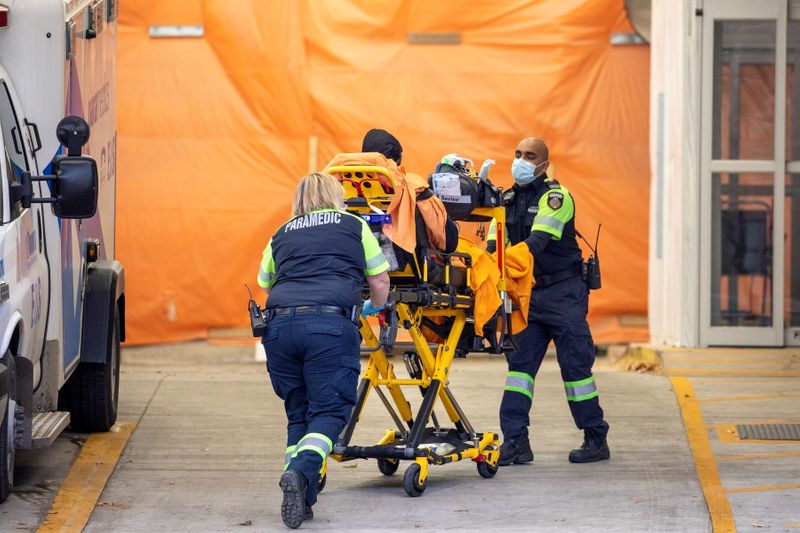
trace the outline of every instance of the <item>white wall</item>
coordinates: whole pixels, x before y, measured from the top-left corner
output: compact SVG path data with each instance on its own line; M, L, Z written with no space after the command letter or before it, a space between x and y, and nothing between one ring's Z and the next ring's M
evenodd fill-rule
M703 20L694 12L703 5L701 0L652 0L651 74L651 189L649 275L649 321L652 343L656 345L679 346L697 346L699 342L699 227L700 189L699 185L700 81L700 32Z

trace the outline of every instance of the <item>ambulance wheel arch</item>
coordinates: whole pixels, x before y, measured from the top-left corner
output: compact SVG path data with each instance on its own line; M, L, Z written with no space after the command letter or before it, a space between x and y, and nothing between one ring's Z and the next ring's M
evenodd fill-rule
M121 343L124 339L124 288L124 270L118 261L98 261L91 264L87 272L86 293L79 365L67 381L59 396L61 405L70 411L72 429L81 432L108 431L116 421L118 404Z

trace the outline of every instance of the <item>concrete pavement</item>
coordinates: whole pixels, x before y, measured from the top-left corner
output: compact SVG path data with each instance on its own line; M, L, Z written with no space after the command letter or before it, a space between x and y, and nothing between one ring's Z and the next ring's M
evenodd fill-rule
M330 465L328 485L315 509L316 518L302 528L341 531L388 529L474 529L598 531L709 530L709 520L669 381L657 376L628 373L597 367L597 380L611 426L612 461L589 465L571 465L566 453L581 442L582 436L573 426L555 361L547 360L537 383L533 438L536 460L532 465L502 468L494 480L481 479L472 461L432 468L425 495L411 499L402 489L403 464L397 475L387 478L379 474L373 460ZM280 491L276 483L282 470L285 428L281 402L272 393L262 364L251 363L252 348L213 348L199 342L184 346L126 349L121 419L140 418L138 426L85 531L266 531L282 529L279 513ZM476 429L499 431L497 415L506 368L501 357L474 356L454 363L450 385ZM352 442L371 445L392 424L376 396L372 398Z
M611 461L585 465L571 465L566 454L582 440L571 420L555 360L547 358L536 384L532 439L536 459L533 464L501 468L495 479L481 479L472 461L432 467L426 492L419 498L409 498L401 488L405 462L394 477L381 476L374 461L331 462L327 486L315 508L315 518L301 528L335 531L479 529L521 531L710 531L713 523L717 531L799 531L800 520L800 442L745 442L738 439L732 424L771 421L799 423L796 405L800 394L800 351L664 352L662 374L621 372L605 357L595 367L602 404L610 424ZM282 470L285 431L282 404L273 394L262 363L253 362L253 345L225 346L197 343L124 349L119 420L139 422L84 531L283 531L279 513L281 494L276 482ZM69 466L79 453L84 435L66 434L51 449L24 454L18 473L19 488L0 509L1 530L33 530L43 520ZM502 358L481 355L455 361L451 376L451 388L478 431L499 431L497 415L506 368ZM352 443L373 444L392 423L376 396L369 401ZM420 401L409 391L415 409Z

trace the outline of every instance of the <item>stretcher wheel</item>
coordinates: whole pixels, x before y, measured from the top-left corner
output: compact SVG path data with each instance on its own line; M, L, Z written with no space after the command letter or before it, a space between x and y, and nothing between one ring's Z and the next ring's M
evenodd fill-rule
M317 493L321 493L324 489L326 485L327 479L327 474L323 474L318 480L317 485Z
M412 463L404 473L403 486L408 495L412 497L418 497L425 491L425 483L419 481L421 469L420 465L416 463Z
M399 460L395 459L381 458L377 459L378 468L381 473L386 476L390 476L396 473L398 469L399 465Z
M487 462L483 461L477 463L477 469L479 474L484 478L489 479L494 477L497 472L499 467L496 465L492 466Z

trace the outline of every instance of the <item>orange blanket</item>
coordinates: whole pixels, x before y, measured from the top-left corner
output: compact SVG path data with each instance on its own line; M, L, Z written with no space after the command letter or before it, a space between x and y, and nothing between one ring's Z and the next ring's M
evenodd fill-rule
M470 278L470 287L475 295L474 310L474 323L476 332L480 335L486 322L494 315L502 303L497 286L500 279L500 272L494 259L484 250L465 238L459 238L457 252L468 253L472 259L472 272Z
M398 246L410 253L414 253L417 245L416 230L415 208L419 208L420 212L425 223L427 235L431 246L437 249L445 249L445 226L447 219L447 214L444 206L440 199L434 196L420 201L416 201L416 195L428 188L428 184L422 177L412 173L405 173L401 165L402 176L400 184L395 190L395 195L387 210L392 218L392 223L384 228L385 234Z
M528 247L523 241L513 246L507 247L505 254L508 295L517 309L512 311L512 333L516 334L520 332L527 326L528 316L528 310L533 282L533 258Z

